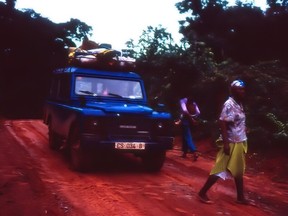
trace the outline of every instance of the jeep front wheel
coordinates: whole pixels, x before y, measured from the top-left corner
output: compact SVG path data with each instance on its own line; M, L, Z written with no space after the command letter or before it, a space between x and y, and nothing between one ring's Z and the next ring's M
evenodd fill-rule
M81 145L79 131L76 129L74 129L70 135L69 141L70 157L70 163L71 169L82 172L86 171L87 167L87 161L86 154Z

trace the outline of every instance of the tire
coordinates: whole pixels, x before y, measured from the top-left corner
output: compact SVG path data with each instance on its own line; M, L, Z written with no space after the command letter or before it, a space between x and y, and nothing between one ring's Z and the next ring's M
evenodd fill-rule
M145 169L146 170L150 172L159 172L163 166L163 165L165 161L166 155L166 151L164 150L158 150L160 151L151 152L153 151L149 152L145 153L146 154L142 157L142 161Z
M49 123L49 133L48 131L49 139L49 147L51 150L55 150L55 151L60 149L60 147L62 144L62 140L60 136L55 133L52 129L51 125Z
M81 145L79 130L75 129L74 129L70 135L69 142L70 160L70 166L72 170L76 171L83 172L87 171L89 163L88 165L88 162L89 160L87 152L86 153Z

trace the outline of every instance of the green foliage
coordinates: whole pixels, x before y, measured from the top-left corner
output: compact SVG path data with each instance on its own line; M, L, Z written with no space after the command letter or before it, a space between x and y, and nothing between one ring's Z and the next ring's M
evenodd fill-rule
M13 9L15 8L16 0L6 0L6 4L8 8Z
M285 139L287 142L288 138L288 120L286 123L282 122L279 120L277 118L273 113L267 113L266 116L273 124L276 128L275 131L277 132L273 133L273 134L276 139Z
M203 0L195 0L193 1L185 0L178 3L177 7L181 13L185 13L189 12L185 22L182 21L181 32L191 45L196 41L204 41L212 50L215 55L215 59L219 62L231 57L235 61L247 64L254 64L260 61L267 61L277 59L281 60L283 63L287 63L288 55L288 42L286 39L288 36L286 29L288 22L288 8L287 1L269 2L270 6L265 13L258 7L254 6L252 1L244 3L238 1L238 6L227 6L227 1ZM192 11L192 16L189 15Z
M194 92L195 87L199 81L205 76L208 76L214 73L216 69L216 64L214 60L214 56L210 48L204 43L197 42L187 48L185 44L181 46L173 43L173 39L169 33L162 27L154 27L149 26L141 35L137 47L131 40L126 43L129 48L134 48L137 57L137 69L141 73L147 84L148 93L150 101L157 99L167 104L175 116L178 116L177 111L173 112L178 108L178 99Z
M81 41L88 35L92 36L91 35L92 27L87 25L86 23L82 22L78 19L73 19L73 18L69 20L71 21L65 23L59 24L60 28L62 29L64 33L65 39L69 39L72 40L74 39L78 41Z
M137 45L134 45L132 40L131 42L131 40L127 42L128 46L132 47L138 51L138 56L135 56L142 61L153 61L155 58L175 52L172 35L166 31L167 30L160 25L157 27L148 26L146 30L143 30L142 34L139 39Z

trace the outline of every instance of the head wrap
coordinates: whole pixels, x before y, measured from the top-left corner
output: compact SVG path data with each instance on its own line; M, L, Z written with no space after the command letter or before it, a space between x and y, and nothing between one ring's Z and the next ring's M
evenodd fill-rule
M245 87L245 85L243 81L241 80L234 80L231 84L231 88L234 87Z

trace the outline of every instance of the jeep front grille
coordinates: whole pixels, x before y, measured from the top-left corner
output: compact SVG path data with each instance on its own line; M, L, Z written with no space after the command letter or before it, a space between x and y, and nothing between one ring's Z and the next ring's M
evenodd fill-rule
M109 139L111 140L124 141L150 141L151 139L152 138L148 135L110 135Z

